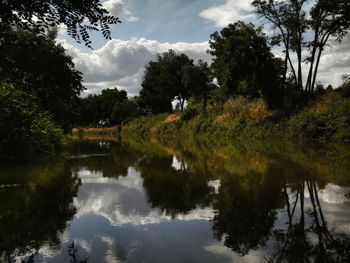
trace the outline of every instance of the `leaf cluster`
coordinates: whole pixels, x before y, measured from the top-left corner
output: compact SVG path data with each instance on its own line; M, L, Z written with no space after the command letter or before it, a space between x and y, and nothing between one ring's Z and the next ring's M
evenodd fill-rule
M62 23L66 25L68 34L79 43L83 42L87 47L92 48L89 32L94 31L101 31L104 38L111 39L110 25L120 23L120 18L109 15L107 10L101 4L99 0L83 0L79 1L71 0L47 0L43 1L39 0L9 0L0 2L0 22L5 25L10 25L23 30L31 30L43 34L48 28L56 27Z

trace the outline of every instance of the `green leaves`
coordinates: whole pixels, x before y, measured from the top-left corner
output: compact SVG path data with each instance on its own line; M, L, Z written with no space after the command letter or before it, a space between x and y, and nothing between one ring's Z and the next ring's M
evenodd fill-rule
M9 25L20 29L33 31L38 33L43 34L50 28L55 27L62 23L66 25L68 34L79 43L83 41L88 48L92 48L90 38L88 31L101 31L104 38L111 39L111 34L109 25L121 23L120 18L109 15L99 2L95 0L85 0L81 1L69 0L64 1L58 0L36 1L21 1L14 0L10 1L2 1L0 4L0 20L3 25ZM33 17L37 18L34 21Z
M178 54L172 50L157 56L157 61L152 61L148 64L142 84L142 89L140 93L140 97L141 103L144 108L149 109L153 113L172 112L172 106L171 102L175 99L179 99L180 107L182 108L185 100L189 99L189 92L184 85L182 81L183 68L187 65L193 65L193 61L184 54Z
M53 121L49 113L42 111L37 105L37 99L33 96L27 93L11 84L4 83L0 83L0 112L0 162L12 162L29 157L34 154L53 152L63 145L63 132Z
M21 88L24 91L33 95L38 99L37 103L45 110L50 112L53 116L56 122L68 131L74 120L74 113L77 97L84 88L81 83L82 79L81 73L74 68L74 64L71 57L67 55L63 47L55 43L56 31L49 31L47 37L39 36L31 32L23 31L15 31L8 28L0 31L0 43L1 47L0 56L0 78L7 80L16 85L17 88Z
M276 99L278 91L278 75L275 69L275 64L274 59L267 42L267 38L263 33L260 28L256 28L253 24L246 24L242 22L238 22L230 25L220 31L212 34L210 42L210 53L215 57L211 66L220 86L224 89L226 97L237 95L241 95L253 98L259 97L262 95L266 98L269 104Z

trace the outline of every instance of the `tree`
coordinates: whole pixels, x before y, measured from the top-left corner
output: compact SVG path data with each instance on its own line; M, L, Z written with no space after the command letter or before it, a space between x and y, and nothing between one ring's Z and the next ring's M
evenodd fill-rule
M254 24L246 24L241 22L229 25L219 32L214 32L211 36L209 53L214 56L212 67L219 84L224 89L226 96L241 95L251 97L257 97L264 96L269 103L273 98L269 97L278 95L274 95L278 89L278 81L279 77L276 68L277 64L271 52L267 42L267 38L260 28L255 28Z
M282 44L285 53L283 81L285 88L287 85L287 75L291 74L294 82L298 88L300 93L312 93L315 91L316 79L320 61L325 47L330 39L334 39L340 41L349 33L350 23L350 2L347 0L337 0L333 1L323 0L316 0L309 9L306 4L307 0L289 0L285 1L271 0L255 0L252 5L256 8L256 12L268 21L276 32L276 34L273 39L275 44ZM309 62L306 78L304 78L302 68L303 62ZM296 62L292 62L294 57Z
M63 134L60 128L56 126L49 113L42 110L37 106L36 98L11 84L4 83L0 82L0 162L14 162L18 160L27 158L32 155L40 153L51 153L60 148L63 140Z
M142 84L142 89L140 93L140 98L141 106L153 113L168 112L172 112L172 106L171 102L175 99L179 100L181 109L183 109L185 101L189 98L189 92L184 86L181 80L182 80L183 67L187 65L193 65L193 61L184 54L177 54L172 50L170 50L162 55L158 55L156 61L152 61L148 64Z
M345 74L345 75L342 76L342 80L343 82L341 86L340 85L340 89L341 89L344 96L346 97L350 97L350 75Z
M120 124L133 118L140 115L141 113L136 101L133 99L124 99L126 100L118 101L116 102L113 107L113 111L111 113L110 118L112 123L115 124Z
M129 100L126 91L115 88L113 89L104 89L100 95L90 95L80 101L79 114L80 112L80 124L83 125L93 126L100 125L111 125L120 124L124 121L132 117L134 117L140 114L137 103L133 100Z
M197 65L185 65L183 68L183 72L182 81L185 88L189 93L193 97L203 102L203 112L206 113L207 103L210 93L215 87L213 83L213 75L207 63L201 60L199 60Z
M84 88L81 83L82 79L81 73L74 68L74 64L71 57L67 55L65 49L59 44L55 43L56 31L50 31L48 35L44 36L39 36L33 32L23 31L19 31L9 28L2 32L3 36L0 40L0 80L12 83L18 88L36 97L40 107L44 110L50 112L53 116L54 120L66 131L70 129L75 120L75 110L78 97Z
M88 31L101 31L103 36L107 39L111 39L111 35L109 25L113 24L120 23L119 18L108 15L108 11L102 7L98 0L80 0L82 1L67 0L63 1L59 0L47 0L43 1L39 0L28 1L16 0L0 1L0 17L1 25L9 25L21 29L29 30L37 32L44 33L47 28L52 27L56 27L62 23L66 25L68 34L78 42L84 41L85 45L91 48L91 43Z

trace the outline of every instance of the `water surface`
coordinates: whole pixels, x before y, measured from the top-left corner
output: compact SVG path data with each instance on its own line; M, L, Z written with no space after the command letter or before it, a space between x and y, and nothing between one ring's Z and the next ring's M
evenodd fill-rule
M113 262L350 262L350 150L349 146L313 147L303 147L292 144L270 143L252 143L248 145L219 145L189 141L169 143L134 141L116 142L88 141L73 142L64 157L40 164L0 169L0 262Z

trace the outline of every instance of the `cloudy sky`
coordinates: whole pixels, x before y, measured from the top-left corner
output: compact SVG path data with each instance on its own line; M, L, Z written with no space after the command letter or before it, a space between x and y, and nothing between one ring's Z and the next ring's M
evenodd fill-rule
M92 34L94 51L92 51L74 42L70 37L66 35L64 27L61 28L59 38L73 58L76 66L84 75L84 84L87 89L85 93L99 93L102 89L116 87L127 90L130 96L137 95L140 89L145 67L150 60L154 59L157 53L162 53L172 49L186 54L194 60L203 59L210 62L212 58L207 54L209 35L214 32L221 29L230 23L240 20L253 22L257 25L261 23L255 16L250 5L251 0L107 0L102 3L113 15L120 17L122 24L112 26L112 40L107 41L99 34ZM319 81L326 84L339 85L341 74L350 73L350 40L346 39L342 44L335 43L328 47L320 67Z

